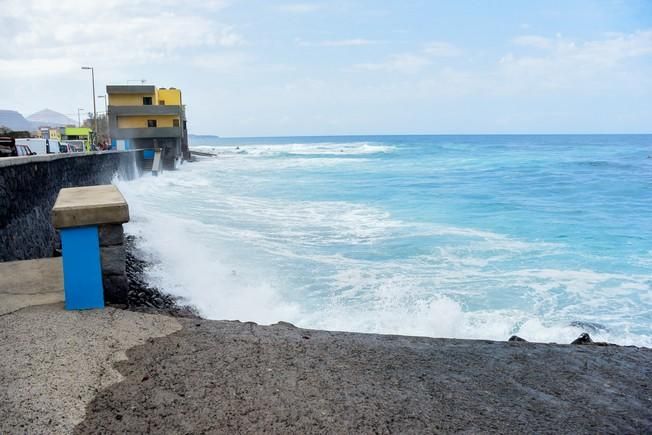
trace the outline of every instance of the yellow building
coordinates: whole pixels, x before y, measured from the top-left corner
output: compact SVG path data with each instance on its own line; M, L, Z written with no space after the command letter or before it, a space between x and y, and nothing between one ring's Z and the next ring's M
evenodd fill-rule
M59 128L47 127L40 127L36 133L36 137L44 139L53 139L60 140L61 138Z
M113 149L148 149L161 148L164 164L169 167L178 164L184 156L188 158L187 132L185 114L181 91L175 88L157 88L152 85L109 85L107 88L108 102L109 132ZM154 155L148 150L145 154L146 158Z

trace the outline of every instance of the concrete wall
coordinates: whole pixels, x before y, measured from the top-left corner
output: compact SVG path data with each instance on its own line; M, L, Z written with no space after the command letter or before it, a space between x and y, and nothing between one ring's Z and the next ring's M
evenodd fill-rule
M143 157L141 151L51 155L0 159L0 261L7 261L51 257L54 253L56 242L56 234L51 222L51 209L61 188L68 187L109 184L116 174L125 179L132 179L138 177L142 171Z
M131 128L148 128L148 120L157 120L157 128L173 127L173 125L175 118L179 124L179 116L169 115L142 115L140 116L117 116L117 125L118 129Z

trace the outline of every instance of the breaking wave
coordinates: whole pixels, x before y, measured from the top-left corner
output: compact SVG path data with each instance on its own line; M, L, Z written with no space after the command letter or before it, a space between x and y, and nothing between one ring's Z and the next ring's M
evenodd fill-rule
M481 228L437 223L430 220L401 218L384 207L346 197L313 199L306 175L297 176L297 159L318 156L311 167L300 165L303 172L314 173L317 168L332 168L328 161L341 154L368 155L397 152L397 147L364 143L255 145L235 147L201 147L223 158L208 159L156 177L147 176L132 182L116 181L130 205L132 218L126 230L143 238L144 247L153 264L148 277L155 284L195 305L203 316L214 319L249 320L267 324L283 320L308 328L445 337L504 340L515 333L530 341L567 343L589 328L592 338L621 344L652 347L648 310L652 307L651 274L597 270L571 244L526 239ZM363 173L373 170L378 161L365 158L351 163ZM352 171L343 159L336 159L342 171ZM641 256L642 268L650 262ZM336 187L346 190L345 183Z

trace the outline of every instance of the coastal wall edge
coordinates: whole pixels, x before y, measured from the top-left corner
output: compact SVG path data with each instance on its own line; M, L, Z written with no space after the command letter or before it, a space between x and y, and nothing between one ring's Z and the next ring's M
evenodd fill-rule
M59 244L57 234L52 224L51 211L60 188L109 184L116 175L125 180L130 180L141 176L143 165L143 150L132 151L79 154L66 154L0 159L0 261L23 260L50 257L56 254Z

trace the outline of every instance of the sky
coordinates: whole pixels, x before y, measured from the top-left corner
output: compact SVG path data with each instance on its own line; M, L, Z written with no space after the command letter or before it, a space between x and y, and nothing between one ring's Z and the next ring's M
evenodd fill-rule
M191 133L227 136L262 136L383 134L581 133L652 133L652 0L449 0L346 0L318 1L228 0L0 0L0 108L17 110L26 116L47 107L76 119L77 109L92 110L91 76L81 65L93 65L98 95L104 95L106 84L145 83L182 89ZM97 112L105 111L102 99L97 100Z

